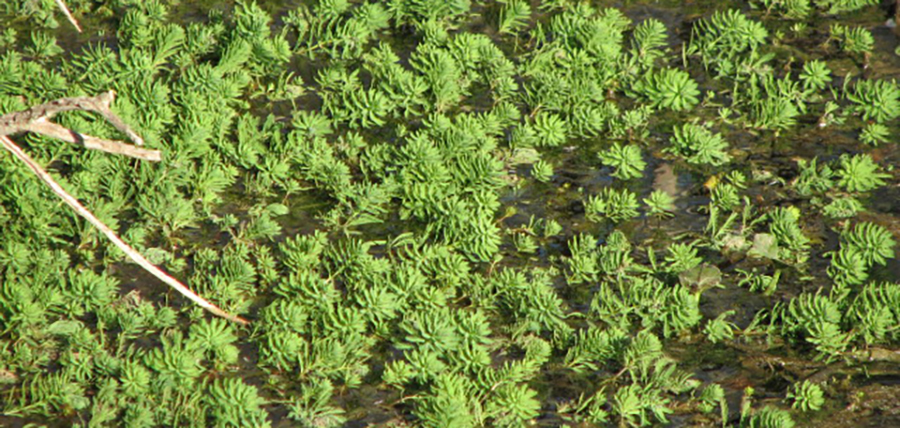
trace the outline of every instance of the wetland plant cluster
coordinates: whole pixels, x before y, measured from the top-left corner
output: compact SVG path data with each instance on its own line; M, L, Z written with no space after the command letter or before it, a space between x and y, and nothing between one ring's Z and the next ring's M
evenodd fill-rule
M189 6L153 1L68 2L95 37L88 43L60 48L55 11L47 2L11 1L0 7L9 23L0 34L0 115L60 97L117 91L114 110L166 158L156 165L87 151L28 134L17 140L89 208L144 254L223 308L254 321L245 328L211 317L125 265L122 255L4 153L0 162L0 422L89 426L340 426L350 421L398 426L646 426L673 422L707 426L786 427L840 410L869 361L888 362L900 339L900 285L884 266L895 262L895 218L872 207L872 196L899 183L893 167L900 89L877 68L893 53L876 52L871 26L884 17L871 0L772 0L721 3L675 27L654 18L631 19L620 9L574 1L325 0L281 11L246 0L211 10L194 23L177 17ZM115 129L90 114L60 114L63 126L101 137L118 138ZM652 183L662 167L675 168L688 190ZM787 357L805 361L814 373L772 368ZM709 365L739 373L737 380L710 377ZM769 363L762 375L742 371L755 358ZM806 134L844 136L813 143Z

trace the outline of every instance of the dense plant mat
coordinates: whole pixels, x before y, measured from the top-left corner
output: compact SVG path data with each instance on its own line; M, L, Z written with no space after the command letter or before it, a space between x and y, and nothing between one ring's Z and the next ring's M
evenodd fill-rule
M247 326L212 316L137 267L9 153L0 151L0 418L2 426L424 426L428 427L529 426L900 426L900 267L895 250L900 231L900 152L897 148L900 59L889 10L870 0L648 1L616 2L427 0L283 2L190 3L123 0L66 2L84 32L77 33L54 2L12 0L0 5L0 116L54 100L116 92L111 110L163 158L157 163L99 153L29 132L13 136L17 145L130 246L223 310L251 321ZM103 139L126 140L120 130L90 112L66 111L53 118L61 127Z

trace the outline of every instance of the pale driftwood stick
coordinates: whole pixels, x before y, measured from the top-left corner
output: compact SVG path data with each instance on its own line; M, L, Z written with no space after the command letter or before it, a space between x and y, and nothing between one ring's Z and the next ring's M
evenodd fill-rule
M82 205L78 200L69 194L42 168L13 142L8 137L0 135L0 143L17 158L24 163L68 205L100 231L132 260L153 275L170 286L195 303L212 313L223 318L242 324L250 323L241 317L229 314L196 294L174 278L159 269L121 239L107 226Z
M65 111L80 110L96 112L100 114L116 128L127 135L137 145L143 145L143 139L110 110L110 106L115 97L115 92L111 90L94 97L81 97L63 98L35 106L23 111L10 113L0 116L0 135L8 135L19 132L28 123L50 118L57 113Z
M146 149L112 140L108 140L80 133L57 124L43 118L36 121L30 122L24 126L23 131L27 131L49 136L90 149L98 150L114 154L119 154L135 158L151 161L161 161L161 151Z
M73 16L66 5L63 0L56 0L57 4L71 24L74 26L79 33L83 31L82 30L79 25L77 21Z
M6 136L23 132L34 132L90 148L152 161L158 161L162 158L159 151L140 148L116 141L107 140L79 133L61 126L48 120L54 115L62 111L81 110L97 112L118 129L139 145L143 144L143 139L109 109L115 97L114 91L109 91L95 97L83 97L63 98L33 107L25 111L9 113L0 117L0 143L17 158L24 163L68 205L97 228L132 260L153 275L208 311L218 316L243 324L249 323L245 319L227 313L196 294L178 281L155 266L127 244L53 180L51 176L13 142Z

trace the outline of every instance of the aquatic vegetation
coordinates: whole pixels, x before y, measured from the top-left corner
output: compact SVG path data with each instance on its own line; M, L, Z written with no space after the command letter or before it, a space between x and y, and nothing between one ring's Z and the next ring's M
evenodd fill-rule
M711 17L703 19L695 25L687 52L699 55L705 67L715 69L721 77L737 73L740 69L758 48L765 43L769 33L761 23L748 18L736 9L731 9L725 12L716 11ZM740 58L746 54L751 54L746 58Z
M871 146L877 146L889 141L890 131L885 125L878 123L868 123L862 130L859 138L861 142Z
M815 5L830 14L835 14L854 11L875 4L877 0L815 0Z
M626 180L643 176L643 171L646 167L646 163L642 158L642 154L639 147L632 145L623 146L618 143L614 143L611 147L606 150L599 152L598 156L604 165L612 166L616 169L611 175L614 177Z
M842 236L843 243L848 247L857 249L868 267L876 264L884 265L888 259L894 259L894 253L893 248L895 245L892 235L887 229L879 225L867 222L862 222L854 226L852 230L848 230Z
M847 94L847 98L854 103L854 111L861 113L864 120L873 120L880 123L897 118L900 114L900 89L895 82L882 80L859 80L854 87L854 91Z
M554 172L552 164L543 160L539 160L533 164L531 173L533 178L539 182L546 183L550 181L552 177Z
M870 31L864 28L858 27L849 28L839 24L833 24L830 29L831 37L839 42L842 51L852 54L870 54L874 46L874 39Z
M674 203L674 198L664 191L658 190L654 190L649 196L648 198L643 199L643 201L647 207L647 213L652 216L660 218L670 217L675 208Z
M679 127L677 125L672 131L671 145L665 151L684 157L687 162L695 164L708 164L716 166L726 163L731 159L726 151L728 144L720 134L714 133L705 127L691 123L687 123Z
M802 383L796 384L788 394L786 398L793 400L792 407L805 411L813 411L820 410L825 402L824 394L821 388L816 384L812 383L805 379Z
M838 178L838 184L851 192L866 192L885 184L884 180L888 175L878 171L879 167L868 154L853 155L855 156L842 155L840 159L840 168L834 173Z
M637 216L639 205L635 194L626 189L617 190L610 188L604 188L599 195L589 196L585 203L585 215L590 221L599 222L608 219L613 222L620 222Z
M643 79L635 83L634 89L648 98L654 107L661 109L670 109L676 111L688 110L699 102L698 97L700 93L697 85L686 72L676 69L664 69L648 75Z
M900 92L873 37L878 9L871 0L754 0L707 8L639 0L616 8L581 2L391 0L387 3L325 0L297 5L241 1L203 11L159 1L118 2L73 2L86 34L80 39L50 27L57 9L16 0L0 10L14 24L0 32L0 113L5 114L56 99L116 91L110 109L164 156L155 165L98 155L31 133L10 135L69 192L139 251L224 309L253 321L247 327L212 317L155 287L80 218L62 208L10 156L0 155L0 409L8 423L57 423L81 426L324 426L388 424L442 427L584 425L636 427L672 423L709 426L786 427L823 417L815 412L857 397L860 378L891 358L900 340L900 289L893 272L897 236L890 197L897 182L895 144L890 137L900 113ZM60 111L58 125L107 139L122 138L122 129L81 111ZM836 389L810 373L837 374L847 379ZM739 413L728 407L743 390Z

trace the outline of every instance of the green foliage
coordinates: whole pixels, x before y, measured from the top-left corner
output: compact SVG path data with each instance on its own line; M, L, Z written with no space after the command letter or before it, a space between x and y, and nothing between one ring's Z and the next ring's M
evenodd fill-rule
M545 114L541 113L536 116L532 125L535 138L535 145L539 147L555 147L564 143L566 139L566 124L558 115L552 114Z
M673 128L673 132L669 147L664 150L682 157L690 164L706 164L717 166L729 162L731 158L726 151L728 144L720 134L714 133L705 127L691 123L687 123L679 127Z
M700 92L696 83L686 71L675 69L667 68L654 73L648 74L644 78L635 83L634 89L649 100L653 106L659 109L669 109L675 111L682 111L691 109L699 102L698 98Z
M744 428L793 428L795 424L789 413L783 410L767 406L755 412L747 419L742 418L741 427Z
M734 331L737 327L732 323L727 322L725 318L734 314L734 311L725 311L717 316L715 319L708 321L704 328L704 332L710 342L715 343L722 341L734 339Z
M531 174L533 178L539 182L548 183L552 179L554 172L552 164L543 160L538 160L533 164Z
M488 399L485 409L486 415L493 418L493 422L496 426L507 427L516 427L525 425L540 414L540 403L537 399L535 391L524 385L504 384L494 391Z
M647 214L659 218L665 218L675 215L671 212L675 210L674 202L674 198L666 192L662 190L653 190L648 197L643 200L647 207Z
M761 23L749 19L736 9L731 9L726 12L716 12L710 17L699 21L693 29L692 36L688 48L688 52L699 55L705 67L715 69L721 75L731 75L737 73L747 60L752 58L758 48L766 43L769 33Z
M342 426L346 421L343 410L330 404L334 389L330 381L326 379L313 379L311 383L303 385L299 397L289 405L290 411L288 417L306 426L313 426L331 428Z
M481 406L472 393L474 385L463 376L445 373L437 376L429 391L416 400L416 407L414 412L424 425L430 427L466 427L475 426L481 413Z
M833 219L841 219L850 218L856 216L860 211L864 210L863 204L858 200L852 197L846 197L833 200L823 208L823 213L827 216Z
M815 5L824 10L829 14L837 14L855 11L865 7L877 4L877 0L815 0Z
M518 31L525 27L530 19L531 11L530 4L523 0L509 0L504 2L500 12L499 31L500 34L510 33Z
M708 413L715 409L716 406L720 407L721 411L721 418L723 422L728 420L728 405L725 396L724 389L718 384L713 383L706 386L701 393L699 397L699 406L701 411Z
M767 13L777 12L788 19L799 19L806 18L812 10L811 0L761 0L760 2L766 9Z
M665 258L666 266L667 271L674 274L678 274L692 269L699 265L703 259L699 257L698 250L691 244L675 243L667 248L667 254Z
M611 175L614 177L626 180L633 178L638 178L643 176L643 171L646 167L646 163L642 158L641 151L639 147L632 145L627 145L623 146L618 143L614 143L608 150L598 153L598 156L603 163L616 169Z
M848 230L841 235L842 241L842 248L853 248L857 250L867 266L872 266L876 264L884 265L889 259L893 259L895 255L893 248L896 244L891 233L882 226L872 223L864 222L855 225L852 230Z
M585 202L585 215L587 219L593 222L601 222L606 219L618 223L638 216L638 203L636 195L632 192L626 189L617 190L608 187L603 189L599 195L589 196Z
M846 64L826 62L823 53L850 55L872 76L883 75L867 14L853 16L853 26L822 15L858 10L871 0L760 0L752 3L768 11L710 10L694 22L682 51L670 21L626 17L658 15L567 1L536 3L518 0L474 7L468 0L321 1L290 7L278 17L270 5L246 1L193 18L161 1L71 2L76 16L90 16L84 40L63 40L72 30L48 31L58 12L53 2L16 1L0 7L11 26L0 32L0 110L3 114L61 97L117 91L113 109L164 157L162 162L136 161L27 133L12 137L70 192L148 258L217 304L254 321L247 329L205 316L139 274L85 222L60 204L10 156L0 157L0 337L1 411L11 423L147 426L267 426L279 416L302 427L358 425L385 411L395 424L424 426L643 425L729 422L727 399L736 391L726 383L701 386L680 348L698 341L711 356L724 349L745 363L752 360L731 341L770 343L795 359L843 360L841 372L853 377L900 340L900 284L881 282L896 254L889 213L865 196L895 182L890 146L868 153L841 138L837 154L823 153L809 138L858 130L861 143L887 146L900 95L894 81L845 78ZM766 401L785 399L797 412L825 407L821 386L800 381L780 394L766 389ZM52 118L65 127L106 139L124 138L92 113L69 111ZM752 291L758 314L744 330L743 315L721 305L731 292L705 296L707 289L735 285ZM742 406L740 426L791 426L789 411L755 408L748 391ZM700 380L716 370L748 369L727 363L700 369ZM606 147L597 156L614 181L588 155L594 147ZM734 156L747 165L717 174ZM882 213L865 221L853 219L866 208ZM388 398L372 413L371 393ZM787 365L780 378L797 375Z
M823 391L817 384L805 380L801 383L795 384L787 394L787 398L793 400L792 407L804 411L816 411L821 409L825 402Z
M780 207L768 213L767 217L770 219L770 233L775 237L780 248L779 255L779 259L793 263L804 263L808 258L807 252L809 248L810 239L806 237L801 228L799 222L799 210L792 207Z
M860 141L870 146L877 146L882 143L885 143L889 141L890 131L885 125L878 123L867 123L862 130L859 137Z
M859 154L854 156L842 155L840 159L840 168L835 172L838 179L838 184L850 192L867 192L885 184L884 179L890 176L889 175L878 171L878 166L868 154Z
M267 420L268 414L262 407L266 402L259 396L256 387L251 386L238 379L221 379L216 381L210 386L208 399L211 406L211 415L217 427L240 427L244 426L265 427L271 426Z
M823 193L829 190L835 185L834 180L834 171L827 163L819 169L818 160L819 159L815 158L810 161L802 160L798 160L799 174L793 183L793 187L800 195L809 196L815 193Z
M804 90L811 90L818 91L827 88L832 79L831 78L831 72L826 63L820 60L812 60L814 61L805 62L801 74L800 72L799 78L802 83Z
M851 337L840 328L841 316L841 311L838 303L821 293L811 294L807 293L791 300L784 314L785 330L797 334L802 334L806 342L814 346L819 353L827 357L832 357L842 352L849 344Z
M831 262L827 270L828 275L838 284L844 286L861 284L868 278L868 274L866 262L862 254L858 248L852 246L848 246L831 253Z
M847 98L854 104L853 110L862 114L863 119L868 120L873 120L880 123L894 119L900 116L900 89L894 81L876 80L859 80L854 87L853 92L847 93Z
M661 48L665 47L668 36L666 27L663 23L655 19L647 19L635 27L632 36L632 49L634 57L645 67L652 67L656 59L660 57L663 53Z
M858 27L849 28L843 25L837 24L833 24L830 29L831 37L839 42L842 51L852 54L870 54L874 46L874 39L870 31L864 28Z

